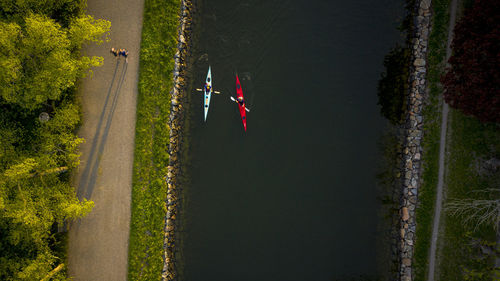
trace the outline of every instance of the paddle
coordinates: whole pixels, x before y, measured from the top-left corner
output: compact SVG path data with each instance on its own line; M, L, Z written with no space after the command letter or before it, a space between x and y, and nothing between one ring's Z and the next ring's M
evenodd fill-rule
M216 94L220 94L222 92L216 91L212 91ZM198 88L196 90L201 92L204 90L202 89Z
M234 97L230 96L230 99L233 101L238 103L238 102ZM250 112L250 108L249 110L245 105L244 107L247 112Z

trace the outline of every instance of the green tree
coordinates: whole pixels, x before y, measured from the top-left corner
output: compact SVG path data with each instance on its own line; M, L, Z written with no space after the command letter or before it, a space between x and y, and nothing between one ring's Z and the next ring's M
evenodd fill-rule
M109 32L110 23L103 20L94 20L89 16L85 16L74 21L74 25L67 29L63 28L53 20L44 16L32 14L25 19L25 24L23 28L14 23L0 23L0 51L0 95L6 102L18 105L28 110L35 110L49 100L56 100L60 98L64 91L73 86L78 78L83 76L90 67L102 65L102 57L75 57L71 51L84 42L102 42L99 38Z
M82 14L86 5L86 1L78 0L0 0L0 17L12 21L19 23L23 22L25 16L31 13L35 13L45 15L58 21L64 26L68 25L72 18L76 17Z
M51 271L57 258L48 246L54 238L51 229L57 223L82 217L90 212L95 203L86 200L78 201L74 190L66 181L61 181L59 175L55 173L44 173L48 167L54 167L50 157L40 157L38 158L27 158L5 170L0 176L0 193L2 205L0 209L0 227L7 227L2 230L2 241L0 245L1 256L4 262L11 263L16 266L0 273L0 279L6 280L8 276L14 276L22 280L39 280Z

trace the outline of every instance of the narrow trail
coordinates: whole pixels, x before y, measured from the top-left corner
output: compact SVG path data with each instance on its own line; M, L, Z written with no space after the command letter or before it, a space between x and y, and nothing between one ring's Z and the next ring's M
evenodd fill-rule
M70 224L69 229L68 264L68 276L77 281L117 281L127 280L129 231L130 224L132 175L134 150L136 107L140 41L142 32L143 0L87 0L87 12L97 19L105 19L112 22L110 41L100 45L91 44L83 48L82 53L91 56L100 56L104 58L104 65L93 70L93 74L82 80L79 90L83 114L82 126L78 134L85 139L85 143L80 146L81 164L78 171L73 175L73 183L77 188L77 194L80 199L86 198L95 202L95 207L89 215ZM123 58L118 59L109 52L111 47L118 48L126 48L129 52L128 64Z
M442 207L443 189L445 168L446 170L445 161L446 156L445 156L447 140L447 135L448 115L449 109L448 104L444 101L444 97L443 99L441 128L440 139L439 164L438 177L438 182L436 194L435 210L434 217L431 241L429 267L427 281L434 281L435 274L436 254L437 243ZM452 0L450 7L450 14L448 31L448 35L446 55L446 60L447 62L451 55L451 44L453 37L453 33L455 25L457 10L457 0Z

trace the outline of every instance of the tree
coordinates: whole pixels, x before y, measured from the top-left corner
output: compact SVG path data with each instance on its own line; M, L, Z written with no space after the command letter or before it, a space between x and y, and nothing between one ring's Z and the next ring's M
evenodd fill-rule
M64 26L68 25L72 18L79 16L83 11L87 2L83 0L0 0L0 17L20 24L24 21L24 17L30 13L34 13L44 15L56 20Z
M483 224L490 224L496 229L498 229L500 221L500 200L497 195L500 191L500 189L488 189L483 192L483 194L491 194L495 198L477 199L468 198L462 199L455 199L446 204L445 208L452 216L460 217L465 225L471 225L476 228Z
M386 69L378 83L378 104L381 105L381 114L394 124L397 124L401 122L403 116L405 103L406 93L408 89L408 85L410 54L410 50L399 45L391 50L389 54L384 57L384 66Z
M84 141L74 133L80 122L80 108L74 104L75 81L88 73L89 68L102 64L102 58L81 56L79 52L82 45L88 42L100 43L108 37L110 22L81 15L83 0L0 0L0 17L9 21L0 21L0 280L67 280L63 266L64 249L60 246L64 235L57 232L57 224L83 217L90 212L95 204L91 201L77 199L75 190L69 183L69 171L79 164L78 145ZM42 108L52 117L47 121L41 122L38 117Z
M500 123L500 56L498 52L500 48L500 1L494 0L477 0L472 8L466 11L463 18L458 22L455 28L452 46L454 54L449 60L449 66L446 73L441 79L444 86L444 99L452 107L460 110L466 114L474 116L483 122L493 122Z
M40 157L38 158L27 158L5 170L0 176L0 220L0 232L2 239L0 243L0 262L10 264L4 268L0 267L0 280L8 280L12 277L22 280L40 280L52 270L54 264L60 262L59 258L52 251L49 246L53 240L52 227L57 223L82 217L89 213L95 204L91 201L78 201L74 189L66 182L61 180L57 173L45 174L41 172L54 163L48 162L49 157Z
M94 20L88 15L75 20L74 25L67 29L62 28L59 24L45 16L31 14L25 20L25 24L23 28L14 23L0 23L0 64L0 96L8 103L14 103L28 110L36 109L49 100L58 100L65 90L74 86L77 78L84 76L87 70L93 66L98 66L102 64L102 58L96 57L76 57L70 52L85 42L91 41L96 42L103 42L98 38L109 32L110 23L103 20Z
M49 121L41 123L36 117L34 123L34 128L30 130L30 139L28 143L28 148L25 152L16 147L24 132L9 123L5 124L0 118L0 137L3 147L5 139L5 153L0 155L0 240L0 280L39 280L52 273L51 280L58 280L64 276L64 272L54 272L54 268L62 261L49 245L56 243L54 236L54 225L70 220L82 217L90 212L94 205L92 201L78 200L74 189L61 172L77 166L80 158L76 148L83 140L73 133L80 121L78 106L64 101L51 113L52 117Z

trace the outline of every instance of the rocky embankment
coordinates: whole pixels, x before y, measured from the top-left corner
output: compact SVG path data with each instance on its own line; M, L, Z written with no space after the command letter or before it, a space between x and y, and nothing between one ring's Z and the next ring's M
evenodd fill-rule
M171 94L171 111L169 120L170 134L168 174L166 176L166 180L168 185L166 206L167 210L165 219L164 236L164 266L162 272L162 281L175 280L177 276L174 257L175 251L175 233L177 224L176 219L178 213L179 203L179 194L180 158L182 138L182 126L184 119L184 111L183 102L186 96L186 85L185 81L186 73L186 63L191 27L192 15L194 7L190 0L182 0L180 15L180 23L178 31L178 42L177 51L175 55L175 65L173 75L174 84Z
M431 13L431 0L417 0L415 9L417 9L416 15L414 19L414 37L412 41L413 46L412 59L409 82L410 84L408 106L408 111L406 121L406 130L404 146L403 165L403 189L400 212L401 216L400 224L400 281L407 281L413 280L412 264L414 251L414 246L416 227L415 214L418 192L421 181L420 177L421 173L421 159L422 149L421 142L423 134L423 119L422 112L424 101L426 98L426 56L428 48L428 40L430 31Z

